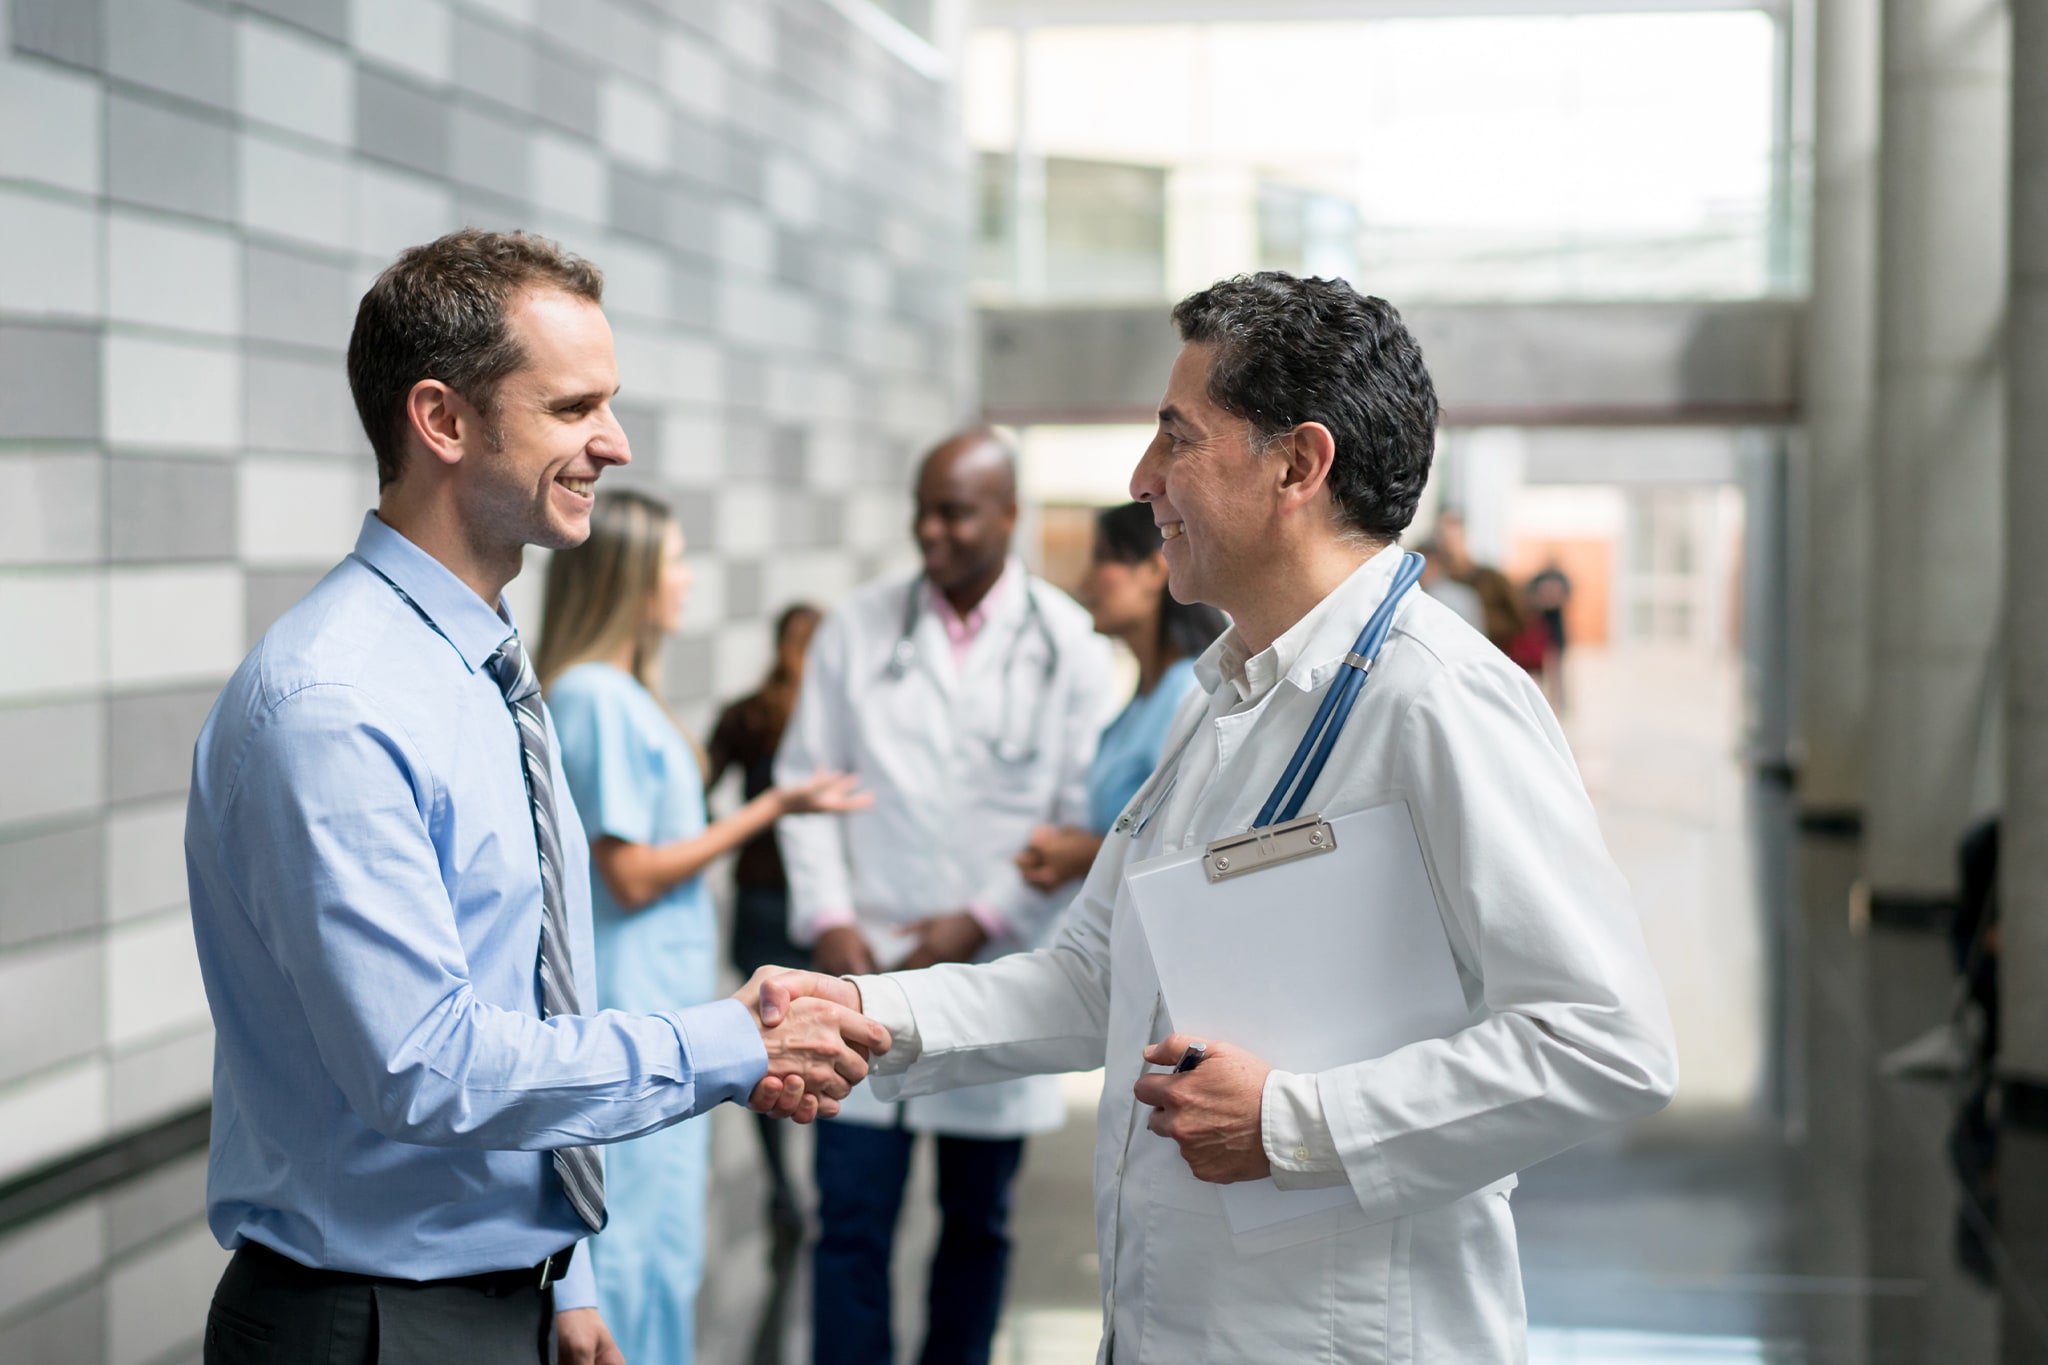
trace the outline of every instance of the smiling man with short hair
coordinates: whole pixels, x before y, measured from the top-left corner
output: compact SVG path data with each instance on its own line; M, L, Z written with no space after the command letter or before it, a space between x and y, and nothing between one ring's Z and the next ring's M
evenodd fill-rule
M349 352L349 380L378 462L381 496L350 555L266 633L224 689L197 743L185 848L195 937L216 1032L208 1222L233 1256L208 1313L204 1357L217 1365L322 1361L422 1365L548 1361L551 1335L565 1365L618 1365L578 1243L605 1222L601 1145L654 1130L731 1099L802 1119L833 1110L887 1036L798 976L750 983L734 1000L647 1015L588 1011L594 1003L587 843L562 774L552 727L503 594L529 545L564 548L587 538L596 481L631 455L611 405L619 384L598 270L541 238L466 230L405 252L364 295Z

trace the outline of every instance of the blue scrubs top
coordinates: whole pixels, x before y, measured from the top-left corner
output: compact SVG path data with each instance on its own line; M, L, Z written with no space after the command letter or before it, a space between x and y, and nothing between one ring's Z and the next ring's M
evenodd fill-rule
M608 1227L588 1242L602 1314L628 1360L688 1365L694 1353L695 1299L702 1275L709 1162L707 1122L698 1119L610 1148L607 1154ZM560 740L562 766L588 834L656 846L700 834L707 821L702 774L695 751L657 701L634 677L607 663L584 663L567 670L549 687L546 699ZM629 914L619 906L593 867L591 895L599 1008L644 1011L708 1001L716 995L717 928L713 903L701 876L688 879L648 906Z
M1119 815L1160 762L1169 727L1182 699L1196 683L1193 658L1183 658L1169 665L1152 691L1134 696L1121 713L1103 730L1089 776L1090 826L1093 833L1106 835Z

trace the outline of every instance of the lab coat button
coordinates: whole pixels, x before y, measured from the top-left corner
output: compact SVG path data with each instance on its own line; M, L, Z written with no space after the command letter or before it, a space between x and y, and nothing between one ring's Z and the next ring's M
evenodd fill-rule
M1309 1150L1304 1146L1298 1146L1295 1151L1294 1155L1297 1160L1306 1161L1309 1157Z

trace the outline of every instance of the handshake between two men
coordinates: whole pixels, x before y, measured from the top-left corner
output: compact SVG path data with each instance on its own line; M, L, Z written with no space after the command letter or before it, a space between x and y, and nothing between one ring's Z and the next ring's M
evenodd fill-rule
M768 1055L767 1072L748 1097L753 1112L806 1124L839 1113L839 1101L867 1077L870 1057L889 1052L893 1041L887 1029L862 1013L859 989L844 978L767 965L733 996L753 1013ZM1209 1040L1201 1068L1142 1075L1134 1087L1138 1099L1150 1108L1148 1128L1174 1141L1196 1178L1216 1184L1261 1179L1272 1173L1262 1142L1262 1096L1270 1065L1243 1049ZM1194 1039L1177 1033L1143 1050L1146 1063L1171 1068Z
M748 1097L748 1107L756 1113L804 1124L838 1114L839 1104L867 1075L870 1057L889 1051L892 1041L887 1029L862 1014L859 989L842 978L811 972L769 966L761 968L735 996L753 1015L767 1053L767 1072Z

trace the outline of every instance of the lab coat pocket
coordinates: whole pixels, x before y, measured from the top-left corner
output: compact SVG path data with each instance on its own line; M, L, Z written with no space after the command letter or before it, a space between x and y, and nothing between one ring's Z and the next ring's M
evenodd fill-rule
M1224 1216L1154 1202L1147 1213L1140 1365L1268 1365L1272 1362L1311 1362L1315 1365L1379 1365L1388 1360L1388 1320L1398 1222L1388 1222L1250 1256L1235 1249Z

